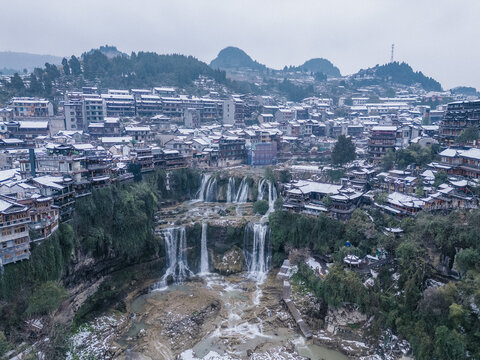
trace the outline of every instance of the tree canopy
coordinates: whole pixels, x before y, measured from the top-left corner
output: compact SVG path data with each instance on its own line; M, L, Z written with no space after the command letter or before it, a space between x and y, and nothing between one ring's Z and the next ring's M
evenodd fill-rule
M332 153L332 162L336 165L342 165L351 161L355 160L356 156L355 150L355 146L353 143L351 138L341 134L338 138L337 142L334 147Z

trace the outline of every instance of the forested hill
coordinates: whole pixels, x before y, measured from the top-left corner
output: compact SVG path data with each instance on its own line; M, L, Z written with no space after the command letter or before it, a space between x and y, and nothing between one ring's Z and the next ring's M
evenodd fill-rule
M214 69L232 69L247 68L253 70L258 70L262 71L267 69L266 66L255 61L246 53L242 50L236 47L227 47L222 49L214 60L211 61L210 66Z
M47 62L44 67L34 69L28 79L30 85L27 87L19 75L15 75L10 82L3 80L0 89L0 102L5 102L14 96L38 96L53 99L58 88L73 88L88 85L93 85L103 88L146 88L161 85L168 85L182 87L187 87L201 75L213 78L218 82L233 87L237 84L226 79L225 71L212 69L205 63L193 57L176 54L166 55L161 55L151 52L144 52L132 53L129 57L123 56L109 57L99 50L83 54L81 58L72 55L69 59L64 58L60 66L53 65Z
M426 76L420 71L414 71L411 66L404 62L394 62L382 65L377 65L373 68L363 69L353 76L358 79L368 78L367 82L372 83L391 82L406 85L412 85L418 83L427 91L442 91L442 87L440 83L434 79Z
M83 56L81 74L87 79L92 80L99 79L103 87L120 87L124 88L141 87L151 87L160 84L176 85L182 87L188 85L201 75L209 76L218 80L224 79L224 74L220 71L211 69L206 63L200 61L192 56L186 56L177 54L167 55L161 55L151 52L144 52L132 53L130 57L119 56L110 58L98 50ZM68 68L63 67L66 74L68 73Z
M333 77L340 77L341 75L339 68L333 65L334 64L327 59L321 58L315 58L306 61L303 65L298 66L297 69L304 70L315 73L322 73L328 76Z

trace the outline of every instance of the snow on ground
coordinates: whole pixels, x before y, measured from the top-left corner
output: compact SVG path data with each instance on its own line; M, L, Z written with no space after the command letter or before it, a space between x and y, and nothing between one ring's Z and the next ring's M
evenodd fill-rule
M118 326L120 324L126 320L124 316L102 316L80 327L77 332L70 339L71 345L66 357L67 360L80 359L106 359L111 350L111 346L109 342L115 334L115 330Z

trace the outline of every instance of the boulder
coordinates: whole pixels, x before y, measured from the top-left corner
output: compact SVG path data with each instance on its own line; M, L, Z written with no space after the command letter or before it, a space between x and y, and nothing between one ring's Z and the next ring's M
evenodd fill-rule
M216 271L223 275L228 275L242 272L244 269L245 260L243 250L236 246L233 246L232 248L223 254L223 256L215 256L214 261L214 267Z

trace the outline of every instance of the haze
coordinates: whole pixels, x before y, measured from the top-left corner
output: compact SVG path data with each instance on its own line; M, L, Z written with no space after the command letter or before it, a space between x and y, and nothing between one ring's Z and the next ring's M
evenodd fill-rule
M476 0L452 1L442 0L418 2L414 0L392 1L381 0L363 1L356 0L332 1L305 0L301 1L270 0L264 1L189 0L159 1L91 0L77 1L24 1L8 2L0 26L0 50L69 56L106 44L117 46L122 51L154 51L160 53L180 53L194 56L208 63L216 56L220 49L230 45L240 47L256 60L274 68L300 64L309 58L322 57L329 59L345 74L390 61L391 44L395 42L395 60L408 62L415 70L420 70L439 81L445 89L462 85L480 88L480 75L478 68L480 49L474 41L480 34L478 19L480 12L480 2Z

